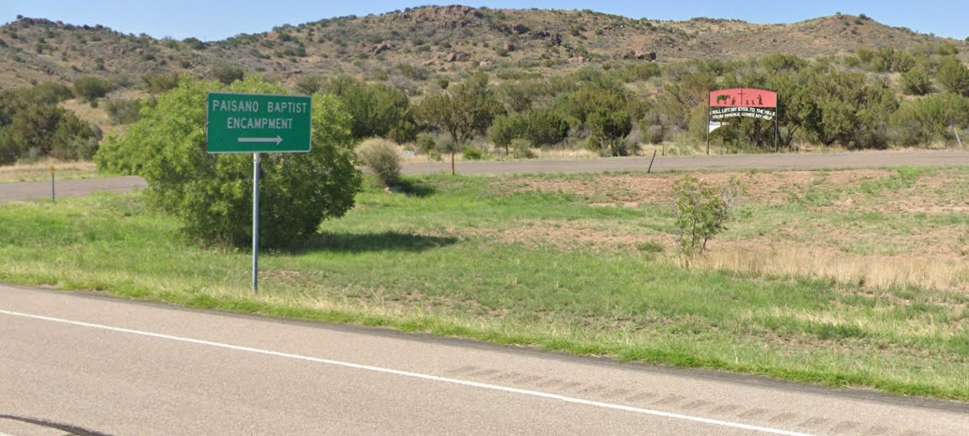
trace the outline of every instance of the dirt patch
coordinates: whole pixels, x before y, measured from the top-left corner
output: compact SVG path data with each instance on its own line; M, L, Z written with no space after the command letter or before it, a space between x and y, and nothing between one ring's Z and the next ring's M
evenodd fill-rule
M605 251L637 251L647 244L654 248L657 246L662 247L664 251L671 251L675 245L673 236L629 233L627 229L607 227L593 222L569 221L523 221L517 226L503 229L485 228L472 228L454 229L456 236L483 238L507 244L518 244L533 248L543 247L566 251L578 250Z
M667 175L604 175L600 176L565 179L530 177L515 178L516 187L515 192L536 192L566 194L574 195L587 200L594 207L638 207L642 204L667 204L673 201L673 186L679 177ZM769 204L782 204L804 195L815 183L838 187L855 187L866 181L889 177L894 173L884 170L857 170L853 171L821 172L811 171L752 172L701 173L696 175L701 181L722 187L736 178L743 188L743 197L750 201Z

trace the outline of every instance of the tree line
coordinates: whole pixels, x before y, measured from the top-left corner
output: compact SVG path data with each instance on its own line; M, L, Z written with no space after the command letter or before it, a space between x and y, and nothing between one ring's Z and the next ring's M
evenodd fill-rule
M340 75L334 77L304 76L292 84L293 91L308 94L329 94L340 100L350 119L353 138L384 137L433 156L461 154L473 158L489 152L526 157L532 147L585 147L607 157L634 154L641 143L702 143L707 135L707 97L709 90L733 87L757 87L778 91L780 143L792 147L802 144L836 145L850 149L885 148L891 146L922 146L957 141L958 131L969 126L969 73L952 46L942 45L914 50L862 50L848 57L809 60L787 55L772 55L744 61L695 61L663 65L646 62L605 63L547 77L525 71L473 72L427 80L422 92L415 94L387 83ZM49 83L26 89L4 91L0 109L0 163L47 155L63 159L89 159L98 145L100 132L57 104L75 95L95 107L113 89L112 84L99 78L83 77L71 87ZM712 133L710 141L734 150L767 150L772 144L773 124L759 120L737 119ZM146 75L141 87L154 97L141 101L109 99L104 107L118 125L137 121L142 107L187 79L173 74ZM221 65L213 69L212 77L227 85L244 79L246 73L236 67Z

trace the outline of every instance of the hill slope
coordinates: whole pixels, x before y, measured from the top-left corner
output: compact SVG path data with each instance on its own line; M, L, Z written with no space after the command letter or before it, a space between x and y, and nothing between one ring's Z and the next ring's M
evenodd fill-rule
M94 74L109 77L124 87L138 83L144 74L172 72L206 76L218 65L229 64L291 83L304 74L344 73L391 80L406 88L437 74L448 75L469 69L554 71L573 69L585 63L630 59L672 62L693 59L737 59L772 53L789 53L807 57L832 56L862 48L890 47L901 49L944 43L957 44L962 52L969 51L966 43L912 32L907 29L886 26L863 17L833 16L791 24L759 25L733 20L695 19L681 22L634 19L586 11L476 9L462 6L417 8L364 17L345 17L277 27L273 31L206 43L191 38L181 41L123 34L101 26L76 26L42 19L22 18L0 27L0 89L49 80L66 82L83 75Z

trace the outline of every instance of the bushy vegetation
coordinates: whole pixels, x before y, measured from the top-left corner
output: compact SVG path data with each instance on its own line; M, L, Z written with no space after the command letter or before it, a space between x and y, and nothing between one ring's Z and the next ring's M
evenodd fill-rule
M708 242L715 236L726 229L726 223L729 216L728 187L721 190L690 175L681 178L673 185L674 195L674 211L679 247L684 256L691 257L696 256L706 250Z
M401 144L414 143L416 150L436 160L442 152L453 158L475 144L468 157L514 156L512 143L519 139L536 148L586 148L606 157L636 154L641 144L672 145L687 152L708 139L707 96L711 89L745 86L777 90L780 107L776 135L780 147L824 146L852 149L879 149L894 146L934 146L955 144L956 131L968 127L958 112L969 95L969 71L960 59L956 45L930 44L900 49L859 50L853 54L808 59L778 54L743 60L714 60L653 63L645 53L621 59L598 57L579 47L569 48L589 61L586 65L561 67L550 59L543 65L514 60L517 47L506 62L469 69L437 70L396 62L378 67L367 62L365 55L335 75L296 71L284 78L267 73L271 80L280 80L301 94L329 93L337 97L351 118L351 135L358 140L379 136ZM177 86L179 74L158 69L127 77L121 75L81 76L67 92L95 105L113 88L140 87L154 96L162 94ZM724 151L774 151L775 135L773 122L736 118L708 135L710 143ZM251 72L228 62L205 66L206 75L226 85L265 73L258 68ZM113 124L128 124L138 119L137 103L115 96L104 107ZM280 30L291 39L275 41L272 50L312 41L293 27ZM373 36L369 50L404 50L382 44L387 38ZM165 46L185 53L193 41L171 41ZM453 49L441 41L425 41L417 46ZM426 139L417 144L418 137L433 137L433 146ZM6 131L5 142L18 131ZM515 48L520 41L506 42ZM239 37L234 44L250 40Z
M97 154L99 168L122 173L142 175L149 183L148 195L153 204L179 218L187 235L208 243L224 243L243 246L251 239L250 217L251 213L252 168L251 157L247 155L214 155L206 152L205 115L207 93L217 91L252 93L285 93L284 89L257 79L238 81L227 87L217 83L183 79L177 88L159 97L157 103L144 109L140 120L123 137L110 139ZM353 165L351 120L337 97L316 94L313 98L313 148L309 154L266 154L263 159L262 208L262 244L266 247L287 247L299 244L314 233L322 220L343 215L353 204L354 195L360 187L360 175Z
M121 125L133 123L139 119L140 113L141 101L117 98L109 100L105 105L105 109L114 124Z
M357 147L356 152L358 158L378 179L384 186L391 187L395 185L399 182L401 174L400 159L396 146L387 140L377 139L371 139L363 142Z
M77 96L83 99L93 107L97 107L97 100L104 97L112 88L112 82L97 77L89 76L78 78L74 83L74 91Z
M71 91L65 86L52 83L46 83L34 87L0 92L0 164L9 164L22 160L31 160L48 156L65 160L91 159L97 149L100 138L100 131L95 127L82 121L73 113L58 106L60 102L72 96Z
M356 138L365 138L377 136L392 136L397 142L407 142L415 140L416 132L408 98L400 89L382 84L370 84L345 76L331 79L326 85L315 86L311 83L301 82L300 90L304 92L321 89L338 97L352 118L352 135Z

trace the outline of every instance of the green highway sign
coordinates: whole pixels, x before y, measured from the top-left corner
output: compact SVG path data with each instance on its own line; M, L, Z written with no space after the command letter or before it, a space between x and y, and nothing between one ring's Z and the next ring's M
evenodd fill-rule
M207 149L209 153L266 153L289 152L309 152L311 145L311 98L306 96L294 96L216 93L209 93L207 101Z

